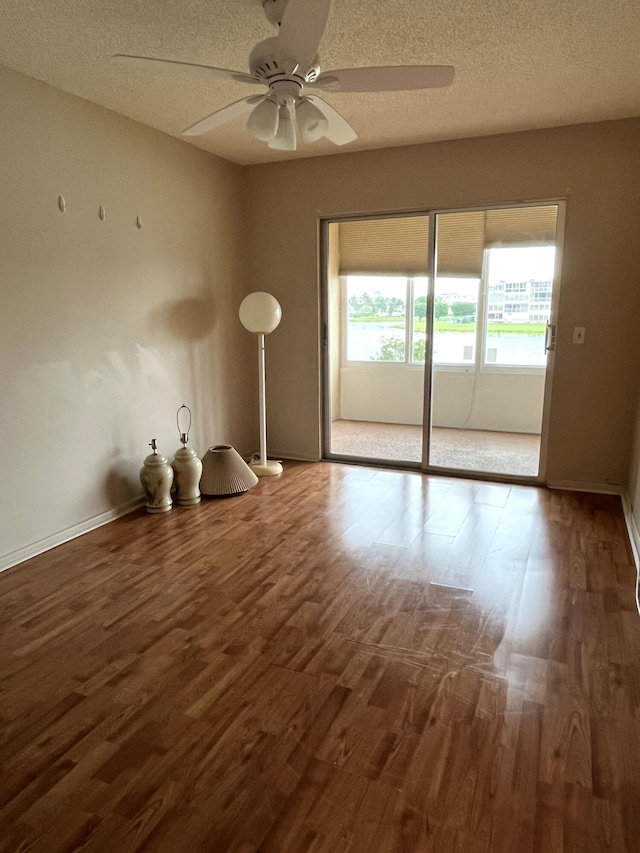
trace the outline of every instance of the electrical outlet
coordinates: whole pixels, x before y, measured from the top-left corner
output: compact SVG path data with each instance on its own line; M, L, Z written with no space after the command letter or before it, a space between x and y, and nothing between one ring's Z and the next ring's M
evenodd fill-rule
M574 327L573 334L573 344L583 344L585 340L585 327Z

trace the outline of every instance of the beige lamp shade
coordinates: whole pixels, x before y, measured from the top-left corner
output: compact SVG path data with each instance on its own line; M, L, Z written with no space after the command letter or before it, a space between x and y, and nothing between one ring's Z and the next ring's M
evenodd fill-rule
M209 496L226 496L244 493L258 482L258 478L241 456L231 445L218 445L210 448L202 458L202 474L200 482L200 493Z

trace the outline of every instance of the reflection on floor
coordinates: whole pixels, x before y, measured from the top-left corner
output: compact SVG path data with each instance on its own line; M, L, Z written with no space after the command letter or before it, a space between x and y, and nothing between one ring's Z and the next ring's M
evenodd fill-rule
M280 476L266 477L246 493L154 515L140 509L0 574L0 851L4 853L470 853L638 853L640 849L640 625L635 602L635 568L620 497L338 464L287 462Z
M432 431L430 464L447 468L524 476L537 476L541 436L529 434L435 427ZM421 458L422 430L420 426L391 424L357 421L338 420L332 423L331 438L331 452L335 454L396 461L420 462Z

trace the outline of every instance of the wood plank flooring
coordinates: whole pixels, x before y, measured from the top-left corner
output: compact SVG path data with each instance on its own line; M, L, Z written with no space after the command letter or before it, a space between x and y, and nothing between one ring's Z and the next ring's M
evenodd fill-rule
M289 463L280 478L264 479L248 494L154 516L136 512L0 575L0 851L128 851L268 853L484 853L633 853L640 850L640 621L635 606L635 573L618 498L449 479L334 464Z

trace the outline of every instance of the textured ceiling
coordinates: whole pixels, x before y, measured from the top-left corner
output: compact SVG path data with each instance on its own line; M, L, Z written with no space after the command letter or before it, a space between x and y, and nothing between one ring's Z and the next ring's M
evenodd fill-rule
M322 71L351 66L411 64L450 64L456 67L456 80L450 88L414 93L322 95L354 126L359 138L342 149L322 140L289 153L275 152L246 133L243 119L188 142L233 162L247 164L603 120L640 115L640 14L635 0L401 0L334 0L320 52ZM231 81L205 80L179 68L132 70L110 60L114 53L133 53L246 70L248 54L255 43L274 34L258 0L14 0L0 0L0 63L179 138L183 129L230 102L262 90Z

